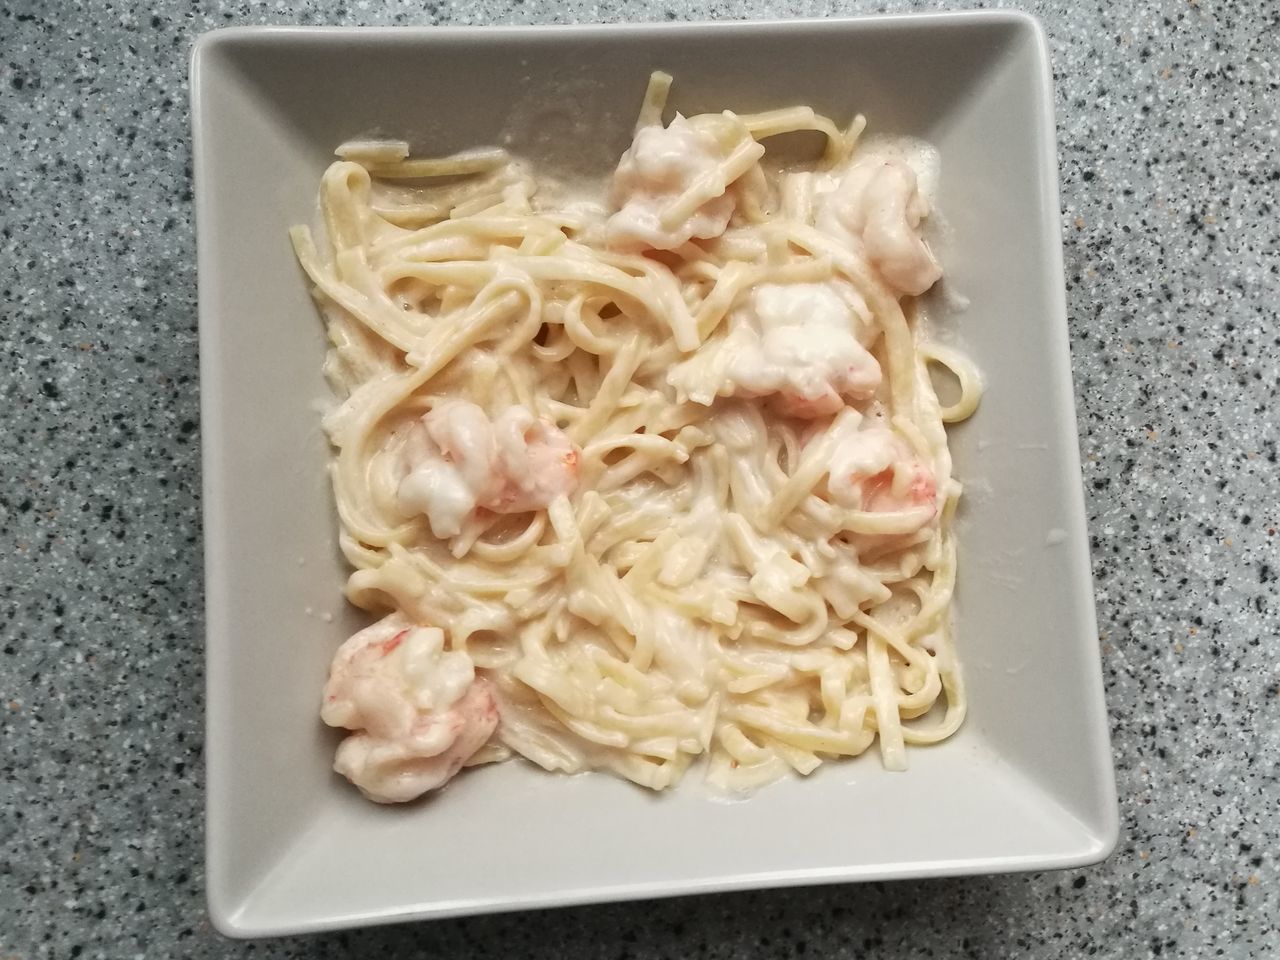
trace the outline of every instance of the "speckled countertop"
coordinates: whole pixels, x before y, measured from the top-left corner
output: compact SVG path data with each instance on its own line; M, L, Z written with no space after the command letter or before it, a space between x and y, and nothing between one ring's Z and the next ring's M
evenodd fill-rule
M259 23L439 23L758 18L784 9L757 0L544 4L519 0L229 3L10 0L0 15L0 957L610 957L1272 957L1280 956L1280 491L1275 404L1280 378L1280 157L1277 153L1280 9L1272 0L1028 3L1046 24L1054 59L1072 338L1104 664L1124 825L1119 849L1106 864L1079 872L767 892L512 915L253 944L225 942L206 923L202 884L202 636L195 288L186 71L192 37L217 25ZM798 17L961 5L788 0L784 8Z

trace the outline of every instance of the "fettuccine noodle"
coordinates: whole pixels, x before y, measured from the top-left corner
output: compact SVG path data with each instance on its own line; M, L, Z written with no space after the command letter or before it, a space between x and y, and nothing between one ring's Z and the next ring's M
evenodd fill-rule
M334 765L374 801L404 801L442 784L462 767L520 755L550 771L608 770L653 790L671 786L700 757L713 784L740 791L878 746L885 767L904 769L907 745L942 741L961 725L967 702L951 638L950 605L957 570L952 523L959 495L943 425L969 417L979 403L980 377L960 352L923 340L912 304L941 274L918 229L929 208L910 164L861 147L862 117L844 128L802 106L755 115L708 114L661 123L671 77L655 73L608 205L556 202L523 165L497 149L419 160L398 140L345 143L321 182L324 244L300 226L291 235L332 340L325 371L342 400L323 421L336 452L332 472L352 604L383 617L339 649L325 694L323 719L350 731ZM819 161L784 170L766 161L763 140L799 130L820 133L826 145ZM941 406L928 367L950 368L960 388L955 402Z

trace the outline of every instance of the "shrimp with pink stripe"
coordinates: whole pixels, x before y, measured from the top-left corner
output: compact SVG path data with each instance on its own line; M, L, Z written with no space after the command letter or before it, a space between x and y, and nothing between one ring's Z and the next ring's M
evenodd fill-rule
M492 420L476 403L452 399L438 405L410 427L401 451L401 478L397 492L399 506L406 515L426 515L434 535L443 538L458 535L465 520L480 509L502 514L513 514L545 509L559 496L572 494L578 483L579 451L564 433L550 421L536 417L524 406L511 406Z
M333 768L357 786L368 799L383 803L407 802L446 784L489 739L498 725L498 708L490 682L478 676L467 653L446 650L443 630L415 625L401 613L393 613L347 639L334 655L320 713L325 723L353 731L339 746Z

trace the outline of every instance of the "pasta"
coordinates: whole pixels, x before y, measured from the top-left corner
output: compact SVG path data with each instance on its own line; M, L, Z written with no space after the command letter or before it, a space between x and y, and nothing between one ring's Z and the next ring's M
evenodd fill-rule
M981 379L963 354L925 339L912 304L942 273L919 230L929 206L910 163L861 143L862 117L843 128L803 107L740 116L728 111L662 121L671 77L655 72L607 204L555 201L522 163L497 150L415 160L401 141L353 141L340 147L320 186L325 253L305 226L291 236L332 341L325 369L340 402L325 416L350 602L383 618L347 641L334 658L321 716L349 732L334 766L376 802L406 801L445 782L462 767L522 756L548 771L605 770L659 791L701 760L713 785L741 791L878 746L885 767L904 769L907 745L941 742L960 726L967 706L949 623L957 556L952 522L959 495L943 426L974 413ZM766 157L764 140L800 130L821 135L821 158L789 167ZM935 365L953 371L959 397L943 407L929 377Z

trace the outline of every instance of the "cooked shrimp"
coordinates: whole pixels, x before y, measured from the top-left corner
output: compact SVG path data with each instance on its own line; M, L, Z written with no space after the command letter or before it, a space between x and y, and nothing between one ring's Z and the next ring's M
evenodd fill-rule
M549 421L536 419L523 407L511 407L493 424L497 450L497 474L503 483L497 494L484 501L481 505L498 513L517 513L546 508L558 495L571 493L577 483L579 453L567 436Z
M844 399L831 389L816 397L806 397L795 393L783 392L775 395L772 402L776 410L783 415L799 419L811 420L834 415L844 404Z
M833 451L827 484L832 501L852 509L873 512L899 512L918 511L920 520L916 530L933 521L937 513L937 496L936 481L932 470L922 462L907 442L888 427L864 420L857 428L847 430Z
M499 722L496 701L488 681L476 677L470 657L461 651L445 651L442 630L414 625L398 612L353 635L339 648L332 663L320 716L327 724L355 731L338 747L334 767L374 802L406 802L445 784L490 737Z
M714 175L728 153L712 133L677 115L669 126L651 125L637 131L631 147L623 154L614 176L613 196L620 209L609 219L606 228L608 246L621 251L674 250L690 240L716 238L724 232L735 210L735 201L723 185L718 194L706 200L682 222L668 228L662 224L662 213L693 185Z
M822 230L847 239L862 250L868 260L890 286L903 294L918 295L930 288L941 276L941 269L920 234L920 223L929 213L928 202L919 191L915 172L901 160L869 160L852 166L837 186L820 204L817 225Z
M480 507L498 513L517 513L546 508L557 496L571 494L578 483L578 451L565 434L549 421L536 419L524 406L512 406L492 421L476 404L454 400L438 405L411 427L401 452L402 475L396 497L405 514L425 514L435 535L442 538L458 535L464 520Z
M860 297L846 284L835 283L767 284L756 288L748 304L734 313L733 328L724 345L723 381L717 391L721 396L770 397L784 415L809 419L828 416L843 408L847 399L868 399L881 384L882 374L879 364L865 346L874 336L870 315Z

